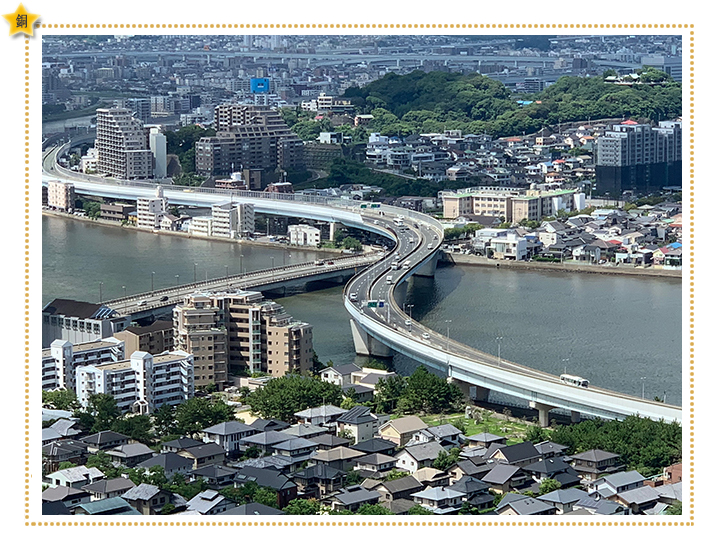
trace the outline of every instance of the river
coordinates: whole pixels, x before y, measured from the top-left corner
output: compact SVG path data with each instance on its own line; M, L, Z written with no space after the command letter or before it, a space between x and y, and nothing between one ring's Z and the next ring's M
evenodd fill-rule
M554 374L569 373L585 377L594 385L635 395L666 397L668 403L681 405L682 325L681 279L541 271L522 271L460 265L440 267L435 278L411 278L406 303L412 305L412 317L444 335L449 327L451 338L497 356L499 336L501 357ZM238 273L241 259L245 271L283 264L283 251L257 245L228 243L145 233L97 225L79 221L45 216L43 220L43 303L58 297L98 302L100 281L103 300L126 294L150 290L152 271L155 289L175 285L177 274L181 283L203 278ZM342 303L342 286L278 299L291 315L314 326L314 348L322 362L349 363L356 360L347 313ZM323 253L292 250L286 262L297 263L321 257ZM393 362L398 372L409 374L417 364L398 355Z

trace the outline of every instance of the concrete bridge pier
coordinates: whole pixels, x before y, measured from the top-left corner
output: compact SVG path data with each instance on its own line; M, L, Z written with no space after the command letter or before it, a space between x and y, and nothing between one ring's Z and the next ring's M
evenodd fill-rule
M438 255L435 255L426 263L420 266L414 276L428 277L433 278L436 270L438 259Z
M529 404L530 407L538 410L539 415L539 419L538 419L540 427L549 427L549 411L555 407L538 402L532 401Z
M581 420L580 412L576 411L571 411L571 422L574 423L579 423Z
M406 282L404 282L398 286L394 290L394 301L398 304L400 308L404 310L404 306L406 298L407 292L407 286Z
M463 393L466 399L476 402L487 402L490 393L490 389L475 385L449 376L447 379L448 383L458 386ZM473 396L471 391L473 387L474 391Z
M357 354L371 356L381 358L389 358L393 356L393 352L390 348L374 338L362 329L354 319L350 319L351 330Z

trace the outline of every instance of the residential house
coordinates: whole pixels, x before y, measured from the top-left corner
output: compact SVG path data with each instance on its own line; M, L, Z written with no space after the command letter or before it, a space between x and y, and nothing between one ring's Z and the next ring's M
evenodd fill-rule
M88 484L81 487L83 490L91 494L91 501L93 502L119 496L134 487L135 485L131 480L124 477L118 477L111 479L102 479Z
M329 497L322 500L322 503L329 503L331 508L336 511L348 510L354 512L364 505L373 505L379 502L380 496L378 492L368 490L358 485L343 488Z
M48 427L42 429L42 445L44 445L54 441L65 439L72 439L76 437L80 434L80 430L75 427L77 419L59 419Z
M373 488L380 493L383 501L389 501L401 499L411 499L412 494L421 491L425 488L415 477L410 475L401 478L389 481L385 481Z
M282 509L292 500L296 498L298 489L296 483L280 471L266 468L245 467L240 469L235 478L235 486L249 482L253 482L262 487L267 487L273 489L277 494L277 506Z
M442 425L429 427L424 431L432 436L430 437L444 446L454 446L458 447L461 443L462 435L462 431L451 424L444 424Z
M446 487L436 487L417 492L412 494L412 498L415 503L429 510L438 515L454 514L461 509L466 493Z
M284 441L273 446L274 455L288 458L290 462L289 470L292 471L306 462L316 453L317 444L307 439L292 436L289 440Z
M622 504L612 501L601 499L597 500L591 497L581 499L574 505L571 513L565 513L570 514L582 509L590 512L595 515L630 515L630 509Z
M529 474L535 482L540 483L545 479L554 479L558 481L563 488L572 487L580 484L580 478L575 470L560 457L546 457L538 461L532 463L523 467L523 470Z
M169 452L167 453L155 453L152 457L137 464L136 468L146 469L147 470L155 466L162 467L166 478L170 481L176 474L187 475L192 469L194 460L179 455L176 453Z
M262 453L269 454L274 453L274 446L283 442L293 439L295 437L282 431L271 430L256 434L247 436L242 439L240 449L242 452L251 447L257 447Z
M139 463L152 458L155 454L155 452L147 446L141 443L130 443L118 446L110 450L106 451L106 453L111 459L112 463L122 466L129 467L134 467Z
M454 483L465 476L468 476L480 479L499 463L494 461L489 461L483 460L480 456L474 459L476 460L462 459L459 460L448 468L446 470L450 478L451 483Z
M151 515L160 514L160 510L166 505L170 503L174 505L173 494L154 485L143 483L132 488L120 496L125 500L134 508L143 515Z
M378 436L383 439L392 441L399 447L401 447L411 440L412 436L418 431L425 429L429 426L417 416L404 416L404 417L391 420L379 427L378 432Z
M268 456L261 456L255 459L246 459L233 464L234 468L245 468L249 467L254 468L263 468L285 472L291 468L292 464L291 458L277 455L270 455Z
M226 452L228 457L238 456L240 453L239 445L241 440L246 437L258 433L257 429L238 421L227 421L202 430L204 442L214 442L221 446Z
M516 489L522 488L529 479L526 473L520 467L502 463L497 465L481 478L482 481L490 485L490 490L497 494L505 494Z
M104 499L81 504L76 507L74 511L74 515L92 515L96 516L103 515L141 515L141 513L132 507L127 501L120 497L112 497Z
M187 502L187 511L196 511L203 515L216 515L224 512L236 506L235 502L226 498L214 490L209 489L199 493Z
M259 418L249 424L253 428L261 432L274 431L281 431L290 427L290 424L280 420L270 419L263 419Z
M565 455L569 447L546 440L542 442L535 444L535 447L538 451L542 457L559 457Z
M535 498L526 497L523 499L518 499L507 504L502 507L495 508L498 515L518 515L522 516L539 515L551 515L555 514L556 508Z
M262 515L270 516L275 515L286 515L283 511L255 502L250 502L227 510L221 513L222 516L229 516Z
M341 386L352 384L351 375L354 372L359 372L363 369L354 364L346 364L344 365L327 367L319 372L321 380Z
M196 469L200 467L215 464L220 465L224 463L226 454L225 450L220 446L214 443L201 443L198 445L193 447L185 448L179 451L178 455L191 459L192 459L193 463L192 469Z
M198 479L203 479L211 489L220 489L233 484L235 480L238 470L231 468L215 464L210 464L212 465L203 466L190 471L188 474L191 482Z
M346 473L342 471L325 464L315 464L292 474L292 480L297 484L299 497L314 498L319 499L332 493L342 488L345 484Z
M682 463L677 463L664 468L663 469L663 473L662 475L664 484L674 484L682 481ZM363 451L362 449L359 450Z
M397 462L396 458L387 455L376 453L365 455L356 459L355 460L354 470L361 472L361 475L367 475L370 477L380 476L388 473L395 468Z
M82 438L81 441L87 444L88 452L93 454L99 451L106 451L115 447L128 443L130 439L128 436L108 430L96 433Z
M570 488L566 489L559 489L544 495L538 497L538 499L556 508L556 514L560 515L572 510L574 505L581 499L588 499L589 495L585 491L575 488Z
M80 466L59 470L44 477L43 482L50 487L62 486L70 488L81 489L83 486L105 478L104 473L97 468L88 468L84 465Z
M464 476L453 484L448 487L448 489L464 493L463 501L478 509L486 509L492 507L495 497L489 493L489 485L478 479L468 476Z
M355 449L364 453L381 453L387 455L393 455L397 448L397 444L391 441L380 438L372 438L374 439L358 442L352 446Z
M620 493L642 487L645 479L641 474L635 471L619 472L601 477L591 482L588 487L589 495L595 499L609 499L614 500L616 496Z
M355 406L344 414L336 419L337 429L340 434L348 431L356 443L372 439L377 432L380 425L390 417L384 415L382 419L370 411L370 408L363 406Z
M307 409L294 414L299 423L304 423L328 427L328 428L335 427L335 420L347 412L347 410L331 405L321 405L323 406Z
M413 472L421 468L430 466L442 451L446 451L441 444L435 441L405 446L401 451L396 454L397 462L396 467L402 470Z
M88 492L77 488L60 485L45 489L42 493L42 502L62 502L66 508L73 512L76 507L81 504L91 502L91 494Z
M281 432L301 438L310 439L328 433L329 429L315 425L305 424L295 424Z
M488 448L493 444L500 444L504 446L507 442L506 438L492 433L485 432L466 437L469 442L469 446L480 446Z
M62 462L69 462L76 465L80 465L86 463L88 454L88 445L82 441L76 440L58 440L42 446L43 474L51 473L57 470Z
M326 464L342 471L349 471L354 467L356 459L365 455L364 453L348 447L340 447L325 451L319 452L311 458L317 464Z
M330 434L323 434L309 438L313 442L317 444L317 451L326 451L337 447L348 446L350 445L350 440L345 438L340 437Z
M661 498L659 491L655 488L650 486L643 486L628 491L619 493L616 497L615 501L629 508L632 514L636 515L653 514L657 512L656 506ZM667 503L662 504L667 507Z
M415 471L411 475L421 483L425 488L430 487L434 488L449 485L449 477L446 472L430 467L425 467Z
M161 447L161 452L164 453L168 452L177 453L185 449L202 445L204 443L197 440L191 438L183 437L172 441L164 442Z
M527 441L522 443L514 444L509 446L501 447L492 452L487 458L512 465L522 466L536 461L540 459L540 454L531 442Z
M620 455L597 449L593 449L578 454L572 455L570 464L580 476L583 480L590 481L596 480L601 474L618 472L625 469L625 465L620 460Z

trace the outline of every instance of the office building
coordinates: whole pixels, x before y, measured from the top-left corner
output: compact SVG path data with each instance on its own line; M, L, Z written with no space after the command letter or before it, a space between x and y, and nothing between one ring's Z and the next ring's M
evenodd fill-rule
M166 404L176 405L194 397L194 388L193 355L182 351L167 352L154 356L146 352L136 351L131 355L130 359L102 365L78 366L76 371L77 383L77 399L83 408L87 407L91 394L105 394L113 396L120 411L147 414Z
M619 195L628 189L642 193L662 190L663 186L682 186L682 123L678 121L663 121L657 127L628 120L613 126L598 138L596 166L597 192L601 195Z
M51 343L50 347L42 350L42 390L62 389L76 391L76 368L80 366L95 365L100 365L117 362L123 360L125 355L123 342L116 338L111 337L88 342L74 344L65 340L56 340Z
M111 336L116 332L124 330L130 323L130 317L122 317L115 310L103 305L65 299L55 299L43 308L42 315L42 347L47 349L54 340L64 340L74 343L84 343Z
M195 382L197 386L213 383L219 386L225 382L228 369L235 373L247 371L268 373L273 376L281 376L291 371L304 372L311 369L313 353L311 325L293 319L279 304L265 299L261 293L250 290L215 294L194 294L185 298L183 303L174 308L175 346L195 355Z
M95 146L98 154L97 161L97 172L108 176L130 180L143 180L151 178L153 174L153 155L149 147L149 139L142 122L132 116L132 112L124 108L101 109L97 109L97 129Z
M294 225L288 226L288 230L289 244L301 246L311 246L316 247L320 245L321 235L320 230L314 227L304 224L300 224L298 225Z
M49 207L69 212L73 211L76 198L74 185L72 183L55 180L50 180L48 183L48 195L47 204Z

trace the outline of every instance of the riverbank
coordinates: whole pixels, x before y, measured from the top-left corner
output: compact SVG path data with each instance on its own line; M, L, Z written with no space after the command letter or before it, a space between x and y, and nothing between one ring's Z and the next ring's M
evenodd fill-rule
M491 268L501 268L519 270L537 270L548 271L579 272L599 274L661 277L682 279L682 270L670 270L650 268L632 268L613 266L582 264L577 264L573 262L557 263L549 263L530 261L492 260L480 256L446 253L451 262L462 265L483 266Z
M307 246L301 246L254 240L233 239L221 237L207 236L199 236L191 235L185 232L161 230L150 230L138 228L132 225L123 225L119 222L99 219L96 220L67 213L57 211L43 210L42 215L46 216L69 219L79 221L85 224L118 228L126 230L158 235L162 235L178 237L186 239L203 240L229 243L234 244L255 245L282 250L295 250L325 253L333 256L342 255L342 250L325 249Z

